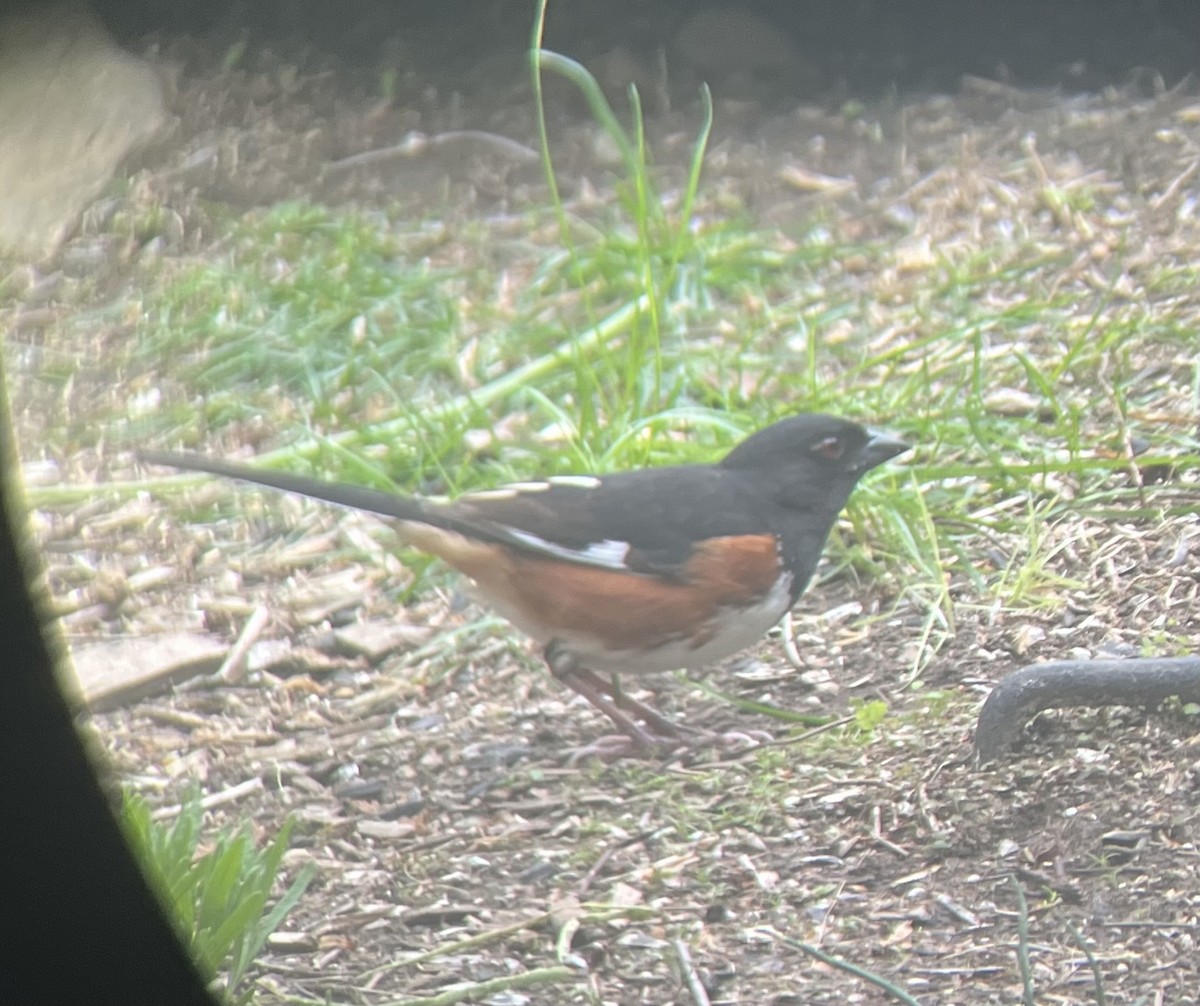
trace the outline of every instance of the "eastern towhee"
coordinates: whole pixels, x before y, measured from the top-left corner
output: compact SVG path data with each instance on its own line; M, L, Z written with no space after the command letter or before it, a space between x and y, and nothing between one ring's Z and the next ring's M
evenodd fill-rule
M772 424L746 438L717 463L643 469L598 476L562 476L469 493L447 503L250 467L196 455L148 451L139 456L146 461L242 480L391 518L405 543L440 558L473 581L482 597L499 613L542 645L551 673L609 717L635 746L679 744L681 732L670 720L620 690L615 671L639 673L695 667L723 659L753 644L791 608L810 580L829 531L862 474L909 448L901 441L827 414L801 414Z

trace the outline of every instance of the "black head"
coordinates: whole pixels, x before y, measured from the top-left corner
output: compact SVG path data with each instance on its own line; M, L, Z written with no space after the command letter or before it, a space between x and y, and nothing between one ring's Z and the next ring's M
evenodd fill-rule
M823 414L802 414L776 423L748 437L722 460L718 467L743 483L747 492L768 505L763 512L770 527L777 533L782 558L792 574L791 593L793 602L804 589L816 567L825 538L862 474L909 448L907 444L886 435L866 429L850 421Z
M825 496L835 509L840 509L859 478L866 472L887 460L909 449L909 445L893 437L865 429L856 423L826 414L813 413L798 415L775 423L751 435L729 453L720 463L721 468L765 475L782 492L780 501L802 506L818 496Z

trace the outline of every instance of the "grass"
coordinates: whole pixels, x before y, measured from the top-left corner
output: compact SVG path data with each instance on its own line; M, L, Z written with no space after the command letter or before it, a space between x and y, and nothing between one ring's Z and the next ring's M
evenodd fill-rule
M185 798L175 819L167 825L155 821L145 800L127 792L121 814L127 837L176 922L191 955L215 990L229 1003L247 1002L250 996L243 984L250 968L272 934L301 897L316 871L311 863L303 867L275 903L269 904L279 873L283 855L288 849L291 826L287 825L263 848L257 847L248 823L238 830L224 829L211 837L203 836L203 808L197 792Z

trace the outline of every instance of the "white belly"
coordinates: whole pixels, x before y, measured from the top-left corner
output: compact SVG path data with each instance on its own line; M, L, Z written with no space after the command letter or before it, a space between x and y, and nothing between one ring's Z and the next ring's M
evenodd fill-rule
M602 648L593 640L562 635L555 636L559 645L577 658L580 665L598 671L625 671L633 674L697 668L722 660L753 645L782 618L790 606L791 576L780 578L767 596L759 603L750 607L724 609L707 625L706 640L696 647L686 639L673 639L651 650Z

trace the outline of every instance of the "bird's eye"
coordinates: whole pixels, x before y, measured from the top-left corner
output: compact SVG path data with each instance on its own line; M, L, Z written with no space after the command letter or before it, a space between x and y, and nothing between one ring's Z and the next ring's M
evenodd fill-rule
M812 448L813 453L827 460L834 461L838 460L843 456L845 449L844 443L839 437L831 436L816 442Z

